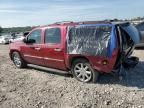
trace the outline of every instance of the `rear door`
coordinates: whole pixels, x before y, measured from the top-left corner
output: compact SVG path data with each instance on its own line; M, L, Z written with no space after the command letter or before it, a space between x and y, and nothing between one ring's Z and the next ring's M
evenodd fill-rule
M64 56L63 38L63 28L57 27L54 27L50 28L46 28L44 32L44 40L45 46L43 51L44 57L44 61L46 66L49 67L59 69L64 70L66 69L65 65Z

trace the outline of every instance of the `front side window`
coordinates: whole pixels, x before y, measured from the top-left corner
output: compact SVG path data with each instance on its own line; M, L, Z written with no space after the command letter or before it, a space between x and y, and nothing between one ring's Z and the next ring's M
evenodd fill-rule
M30 40L31 39L35 40L35 42L36 44L40 44L41 42L41 30L35 30L31 32L27 39Z
M52 43L56 44L61 43L61 33L60 28L48 28L50 29L46 29L45 32L45 43Z

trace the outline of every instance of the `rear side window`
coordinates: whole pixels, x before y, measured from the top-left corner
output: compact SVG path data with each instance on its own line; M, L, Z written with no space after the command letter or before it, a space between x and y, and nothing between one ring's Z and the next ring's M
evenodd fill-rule
M37 42L34 43L39 44L41 43L41 30L35 30L33 31L32 31L28 37L28 41L29 39L33 39Z
M48 28L50 29L46 29L45 32L45 43L52 43L56 44L61 43L61 33L60 28Z

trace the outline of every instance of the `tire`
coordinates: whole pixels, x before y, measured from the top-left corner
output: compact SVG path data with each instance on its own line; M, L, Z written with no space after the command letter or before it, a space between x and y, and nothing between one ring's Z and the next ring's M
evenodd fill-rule
M86 83L91 82L95 83L97 81L99 74L99 72L94 70L91 66L89 62L87 60L83 59L79 59L75 60L72 64L72 73L75 78L79 81Z
M23 68L27 67L27 65L25 61L24 61L19 53L15 51L15 52L12 53L12 58L13 62L17 68Z

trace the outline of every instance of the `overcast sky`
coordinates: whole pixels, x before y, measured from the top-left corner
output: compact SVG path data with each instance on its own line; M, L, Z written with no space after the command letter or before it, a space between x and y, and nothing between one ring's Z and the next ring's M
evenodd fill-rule
M93 20L101 20L115 18L125 19L126 18L132 18L140 16L144 16L144 0L0 0L0 26L5 27L29 26L36 25L44 25L49 24L54 22L65 21L74 21Z

